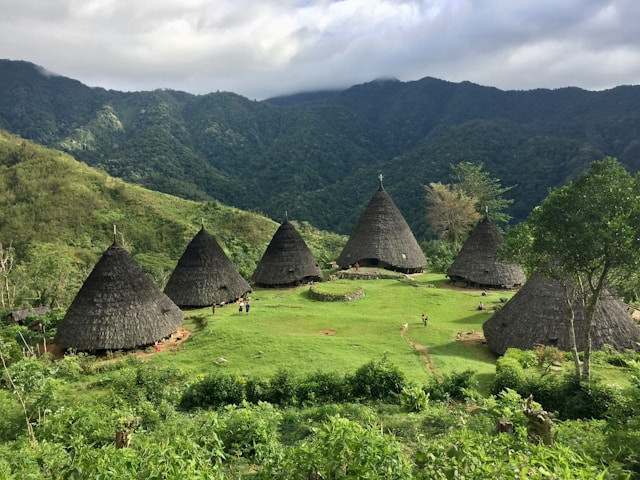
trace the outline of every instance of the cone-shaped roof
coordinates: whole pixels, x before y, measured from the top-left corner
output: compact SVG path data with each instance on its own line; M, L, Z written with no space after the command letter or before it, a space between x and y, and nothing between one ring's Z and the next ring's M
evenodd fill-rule
M186 248L168 281L164 291L179 307L202 307L216 304L232 302L251 291L251 287L245 279L239 274L214 237L202 227Z
M132 349L152 344L156 341L168 336L177 330L183 319L182 311L150 281L136 262L122 247L114 242L105 252L83 284L59 326L54 342L62 348L74 348L81 351Z
M519 286L525 282L526 277L522 269L516 264L496 260L497 252L502 242L502 234L494 223L486 215L472 231L447 273L450 278L456 280L463 280L475 285L491 287L506 287Z
M381 181L379 189L375 192L343 250L337 260L338 265L344 269L356 263L363 265L379 265L390 269L408 272L420 272L426 263L426 259L412 232L401 213L389 195L384 189Z
M555 346L564 351L570 350L569 331L566 321L566 308L564 302L563 290L559 283L545 278L538 274L534 274L517 293L483 325L484 335L490 349L499 354L503 354L509 348L531 349L537 344L550 345ZM605 291L599 300L595 314L592 335L592 347L599 350L606 344L618 350L637 349L640 341L640 328L630 317L624 304L610 291ZM578 301L574 306L575 313L574 326L578 351L583 350L584 314Z
M253 275L253 280L255 284L263 287L290 286L309 282L322 280L322 272L317 262L299 233L289 221L285 220L274 234Z

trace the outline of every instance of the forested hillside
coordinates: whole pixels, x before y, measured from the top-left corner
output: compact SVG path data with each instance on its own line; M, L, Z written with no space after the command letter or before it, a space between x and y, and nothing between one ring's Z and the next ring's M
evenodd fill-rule
M126 246L155 282L162 286L188 243L204 222L207 230L214 234L238 269L248 280L277 228L277 223L261 215L226 206L216 201L195 202L133 186L81 163L64 153L39 146L0 130L0 253L11 251L15 263L10 280L19 286L16 303L34 304L65 303L74 296L81 282L113 239L113 225L117 225L117 240ZM320 231L305 222L296 225L319 261L334 260L346 238ZM52 292L54 287L65 292Z
M385 174L385 185L419 238L428 237L423 186L433 181L450 181L450 164L464 161L484 163L485 170L508 186L517 185L510 193L515 202L511 214L519 221L546 195L548 187L560 185L585 170L590 162L608 155L616 157L634 173L640 166L640 87L623 86L600 93L571 88L555 90L503 91L466 82L455 83L429 78L407 83L394 80L375 81L337 92L313 92L257 102L226 91L197 96L178 91L121 92L90 88L74 80L49 74L31 63L0 60L0 127L41 144L67 151L77 159L124 179L153 189L197 200L216 200L245 209L258 209L272 218L281 218L284 211L325 229L349 234L377 185L376 174Z

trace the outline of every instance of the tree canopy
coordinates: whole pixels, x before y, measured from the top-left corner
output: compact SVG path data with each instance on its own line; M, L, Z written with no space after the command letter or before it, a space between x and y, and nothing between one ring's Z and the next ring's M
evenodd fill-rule
M585 349L582 370L582 378L588 381L590 377L590 341L594 312L601 294L619 272L637 268L640 263L640 180L632 177L616 159L608 157L603 160L593 162L588 171L573 182L552 191L539 207L534 210L524 226L509 232L506 244L511 253L521 255L518 260L528 265L530 270L538 270L545 276L556 279L563 285L566 296L569 322L573 319L572 305L575 297L581 302L585 312Z

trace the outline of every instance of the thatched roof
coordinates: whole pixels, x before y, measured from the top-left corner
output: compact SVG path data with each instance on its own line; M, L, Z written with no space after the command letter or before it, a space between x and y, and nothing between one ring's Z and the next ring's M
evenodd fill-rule
M245 279L239 274L214 237L202 227L186 248L170 278L164 290L165 294L173 300L179 307L200 307L232 302L251 291L251 287Z
M180 309L148 279L141 268L129 254L119 245L114 242L105 252L79 291L59 326L54 343L63 348L73 348L84 351L131 349L149 345L175 332L182 323L183 315Z
M522 269L516 264L496 260L496 254L502 242L502 234L494 223L486 216L473 230L457 256L454 262L446 274L453 280L461 280L473 285L491 287L508 287L519 286L525 282L526 277Z
M379 189L375 192L343 250L337 260L340 267L346 268L357 263L361 266L377 266L409 273L421 271L426 263L426 259L412 232L401 213L389 195L384 189L381 181Z
M29 316L42 316L47 314L50 310L50 308L45 306L41 306L43 307L38 307L32 308L16 311L11 312L11 317L14 322L22 324Z
M546 279L539 274L534 274L517 293L483 325L484 334L490 349L501 355L509 348L532 349L536 344L553 345L566 352L570 349L568 328L566 324L566 311L562 288L557 282ZM610 291L606 291L601 297L597 305L592 333L592 347L600 350L606 343L617 350L637 349L640 341L640 328L631 318L624 304ZM583 351L584 313L576 301L574 325L578 350Z
M256 285L266 287L290 286L322 280L322 272L317 262L299 233L289 221L284 221L274 234L253 275L253 280Z

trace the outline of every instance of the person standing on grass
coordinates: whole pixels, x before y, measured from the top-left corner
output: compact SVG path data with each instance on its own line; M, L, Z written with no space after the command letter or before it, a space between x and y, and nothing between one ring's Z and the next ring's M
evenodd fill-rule
M245 303L245 310L248 315L250 308L250 299L251 298L247 297Z
M244 301L241 299L240 298L239 305L239 312L242 313L243 311L244 305Z

